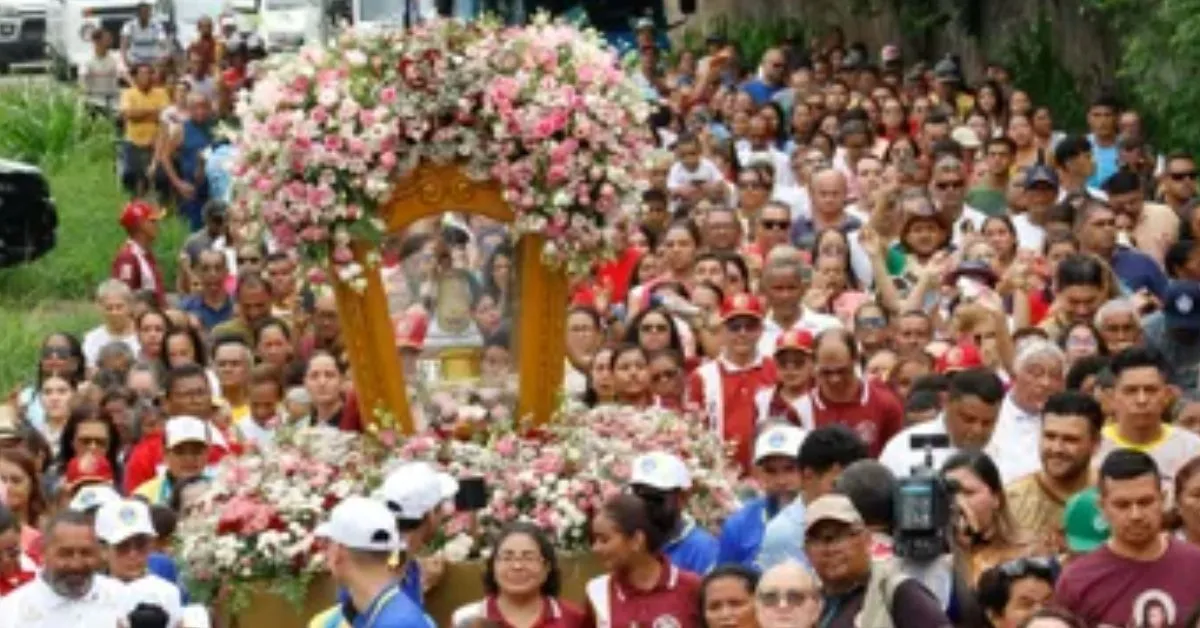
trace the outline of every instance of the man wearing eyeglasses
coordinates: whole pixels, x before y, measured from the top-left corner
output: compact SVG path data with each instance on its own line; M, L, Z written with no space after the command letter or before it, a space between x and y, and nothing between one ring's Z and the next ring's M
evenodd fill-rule
M815 626L820 618L821 604L821 596L817 583L812 574L801 565L794 562L787 562L767 570L759 582L755 594L755 612L760 628L791 628L797 626Z
M153 525L149 507L141 500L125 499L104 504L97 512L95 525L97 536L101 542L109 576L124 584L131 600L154 604L164 609L172 617L172 626L182 618L182 601L180 588L149 572L148 561L157 534Z
M805 551L814 570L820 579L825 602L819 625L825 628L844 628L889 625L899 628L944 628L952 625L937 599L917 580L905 575L897 563L890 561L873 561L871 554L872 536L862 517L847 496L829 493L808 505L804 537Z
M952 243L958 247L967 234L978 233L987 217L984 213L966 204L966 167L962 161L952 156L945 156L936 161L930 185L930 190L938 211L943 217L946 224L952 225L951 232Z
M181 304L181 309L197 318L205 330L209 331L232 318L234 313L234 301L225 288L228 275L228 268L225 253L216 249L205 249L200 251L194 260L194 272L200 283L200 292L185 297Z

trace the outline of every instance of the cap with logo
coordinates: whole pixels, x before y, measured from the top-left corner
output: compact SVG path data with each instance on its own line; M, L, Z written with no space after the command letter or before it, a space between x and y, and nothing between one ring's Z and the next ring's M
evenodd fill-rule
M814 338L811 332L801 329L789 329L779 335L776 341L775 354L790 350L799 351L808 354L812 354L814 349Z
M982 144L977 134L970 127L964 126L957 126L951 133L951 138L963 148L971 150L978 149Z
M66 468L65 477L66 486L68 490L73 490L85 484L106 483L112 483L114 479L114 473L111 465L106 457L91 452L87 452L76 456L71 459Z
M1050 187L1057 189L1059 185L1059 181L1054 169L1043 163L1038 163L1025 170L1024 189L1030 189L1037 186Z
M103 506L108 503L122 500L120 495L110 484L91 484L80 487L68 505L68 510L79 512L86 512Z
M1166 326L1171 329L1194 330L1200 329L1200 282L1181 280L1171 282L1164 295L1163 312Z
M410 521L420 520L444 502L454 497L458 491L458 482L451 476L435 469L426 462L411 462L403 465L389 474L379 492L378 497L383 502L394 518Z
M765 314L765 309L761 300L756 295L745 293L728 296L721 305L720 313L722 322L728 321L734 318L744 316L762 319Z
M165 442L167 448L171 449L181 444L191 442L210 443L207 423L201 419L191 416L178 416L167 420L165 431L166 435Z
M119 221L120 225L128 231L140 226L143 222L160 220L163 216L163 212L147 202L139 200L135 200L127 204L121 213Z
M332 511L327 521L318 526L315 532L317 537L326 539L351 549L378 552L393 552L403 548L403 543L392 513L385 505L376 500L360 496L351 496L339 503Z
M809 534L815 526L822 522L833 521L854 526L864 525L862 517L848 497L838 494L827 494L815 500L805 508L805 536Z
M153 537L157 536L151 516L149 506L143 501L132 499L121 499L103 504L96 513L95 530L100 540L109 545L117 545L137 536L143 535Z
M1093 551L1105 543L1110 535L1109 525L1099 507L1099 494L1097 488L1093 487L1076 494L1069 499L1064 507L1063 522L1064 534L1069 551L1076 553L1085 553Z
M982 367L984 364L980 350L974 343L964 341L952 346L935 360L935 371L940 374L947 374L974 368Z
M767 458L775 456L785 457L794 460L798 455L800 447L807 434L805 430L797 426L786 424L773 425L762 431L756 439L754 451L754 463L758 464Z
M643 486L662 491L677 491L691 488L691 475L685 463L676 455L662 451L652 451L639 456L632 462L629 484Z

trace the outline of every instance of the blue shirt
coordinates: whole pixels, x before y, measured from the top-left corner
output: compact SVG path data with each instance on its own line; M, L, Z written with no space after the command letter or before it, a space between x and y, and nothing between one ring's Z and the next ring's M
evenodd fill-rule
M719 551L718 562L722 564L735 563L751 568L755 568L765 531L774 509L767 498L760 497L751 501L727 518L722 528L719 540Z
M683 532L664 547L664 552L673 564L679 568L703 575L707 573L716 565L719 553L719 544L716 538L705 529L697 525L692 520L686 520Z
M1087 182L1090 187L1100 189L1106 180L1119 170L1119 159L1117 143L1114 141L1112 145L1105 147L1099 145L1094 135L1090 134L1086 137L1091 143L1093 160L1095 168L1093 173Z
M397 586L389 586L377 596L365 610L357 615L352 624L352 628L426 628L430 625L423 611Z
M192 295L183 299L180 305L182 310L197 317L206 331L210 331L218 325L232 319L234 312L234 299L227 296L225 304L219 309L210 308L204 301L201 295Z
M1120 281L1131 293L1135 293L1144 288L1162 300L1169 281L1158 263L1145 254L1133 249L1125 248L1118 248L1110 261L1110 265Z
M741 90L749 94L757 106L761 106L771 101L775 94L782 90L783 86L771 86L765 83L760 78L756 78L746 82L741 86Z
M762 571L791 560L808 567L809 561L803 549L806 508L801 498L797 498L774 517L766 524L756 564Z
M399 588L420 611L424 612L424 606L419 563L415 560L408 560L402 578L397 584ZM350 601L349 592L342 587L338 592L337 601L339 605L344 607Z

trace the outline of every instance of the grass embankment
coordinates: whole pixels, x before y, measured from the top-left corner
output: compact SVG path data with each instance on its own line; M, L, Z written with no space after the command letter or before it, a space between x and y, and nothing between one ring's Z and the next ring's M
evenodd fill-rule
M96 285L107 277L112 257L126 236L116 221L126 199L115 176L113 128L106 122L89 119L74 92L43 79L32 80L0 87L0 157L37 164L47 173L58 212L59 224L56 249L34 262L0 270L0 397L33 375L42 338L54 331L66 331L80 335L99 323L99 313L91 301ZM155 249L168 275L186 230L177 220L166 220Z

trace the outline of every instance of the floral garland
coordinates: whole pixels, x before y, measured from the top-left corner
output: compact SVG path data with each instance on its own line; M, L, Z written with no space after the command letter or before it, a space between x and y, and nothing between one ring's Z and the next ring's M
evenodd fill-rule
M545 235L544 261L577 275L589 273L596 261L609 255L607 231L621 212L634 210L640 201L640 185L634 178L640 156L651 144L645 125L649 110L635 84L618 68L615 56L595 31L581 31L540 14L528 28L504 28L495 23L436 20L404 32L347 32L328 48L311 48L267 59L251 90L241 95L237 110L241 123L232 140L237 149L234 202L258 213L282 248L298 247L311 270L331 263L339 278L361 288L366 282L350 245L357 240L375 242L386 230L379 213L391 197L394 184L423 163L461 163L469 178L496 181L515 214L515 233Z

